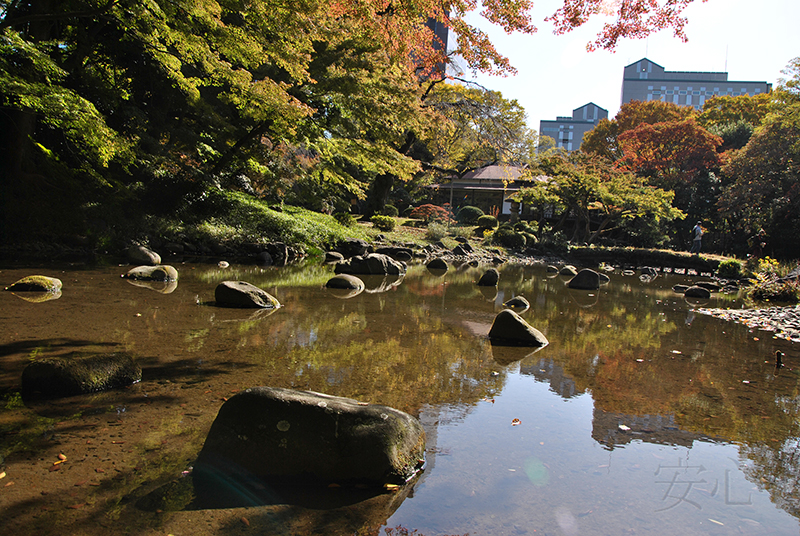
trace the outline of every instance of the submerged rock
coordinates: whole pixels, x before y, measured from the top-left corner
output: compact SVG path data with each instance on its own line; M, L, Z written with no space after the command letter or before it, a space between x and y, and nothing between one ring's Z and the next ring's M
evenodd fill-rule
M130 355L122 353L114 353L85 357L68 357L48 358L32 362L22 372L22 396L26 399L41 399L71 396L122 387L138 382L142 377L142 371Z
M215 288L215 299L217 305L228 307L249 308L279 308L280 304L277 299L265 291L247 282L241 281L223 281Z
M352 399L331 396L319 393L267 387L254 387L231 397L221 408L211 428L194 467L193 478L210 480L221 478L231 481L251 482L253 478L285 480L292 482L383 485L403 483L416 474L422 465L425 446L425 432L417 419L401 411L385 406L362 403Z
M489 338L493 344L509 345L516 346L532 346L541 347L549 344L547 338L538 330L530 325L516 313L509 309L505 309L496 316L489 332Z

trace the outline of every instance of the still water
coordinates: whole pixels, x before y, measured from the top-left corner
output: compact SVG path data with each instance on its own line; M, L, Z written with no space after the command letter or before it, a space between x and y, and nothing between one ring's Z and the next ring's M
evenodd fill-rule
M737 295L714 294L710 301L689 303L670 287L705 278L671 273L648 282L616 272L599 291L571 291L562 276L548 276L544 266L502 266L497 290L474 286L484 268L452 269L442 277L414 265L402 280L367 279L367 291L351 297L323 289L333 267L310 265L268 268L172 262L181 275L177 285L136 285L120 278L128 266L8 266L0 271L2 287L32 273L58 277L64 282L60 298L35 304L8 292L0 293L0 453L3 457L0 505L7 534L325 534L440 535L799 534L798 427L800 355L795 347L771 334L695 313L695 307L742 307ZM258 385L307 389L395 407L419 417L427 433L427 465L420 477L400 492L319 502L302 499L285 504L197 505L186 477L220 405L235 392ZM127 389L45 403L22 402L19 397L21 371L31 359L72 353L89 354L128 351L143 368L143 381ZM503 302L521 294L532 304L521 316L546 335L551 344L540 350L492 347L485 337ZM284 305L274 312L216 308L213 304L214 288L222 280L244 280L266 289ZM775 370L773 354L781 349L786 367Z

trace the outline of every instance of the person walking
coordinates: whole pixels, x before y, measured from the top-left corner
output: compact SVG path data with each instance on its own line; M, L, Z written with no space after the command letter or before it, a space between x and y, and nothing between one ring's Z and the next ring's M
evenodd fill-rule
M701 224L701 221L698 221L692 230L693 236L693 243L690 252L692 254L699 255L701 248L702 235L704 234L704 230Z

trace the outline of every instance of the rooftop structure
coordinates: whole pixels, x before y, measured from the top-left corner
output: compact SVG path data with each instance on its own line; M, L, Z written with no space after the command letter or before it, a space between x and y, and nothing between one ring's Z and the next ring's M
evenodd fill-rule
M666 71L665 68L646 58L624 67L621 102L623 104L634 100L641 101L659 100L663 102L670 102L683 106L692 106L697 109L702 108L705 100L713 96L727 96L754 95L771 92L772 85L764 81L729 81L727 72Z

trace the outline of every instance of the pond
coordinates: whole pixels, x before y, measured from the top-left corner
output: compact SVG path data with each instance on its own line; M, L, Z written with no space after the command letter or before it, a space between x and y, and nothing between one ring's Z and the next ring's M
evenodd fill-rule
M181 274L177 285L138 285L119 278L130 266L52 265L5 266L0 273L3 288L29 274L60 277L64 287L60 298L35 304L9 292L0 293L0 456L0 509L7 534L324 534L439 535L798 534L800 503L798 350L787 340L695 312L697 307L743 307L739 295L714 293L709 301L690 303L671 286L704 279L702 275L663 273L649 282L616 270L599 291L575 291L540 265L501 265L499 287L488 289L474 285L485 268L461 267L439 277L414 264L402 280L367 280L367 291L350 297L322 288L333 272L332 266L309 264L278 267L170 262ZM419 417L427 433L426 469L401 490L382 494L327 489L322 498L299 497L287 502L197 505L188 474L221 404L238 391L260 385L310 390L391 406ZM22 401L19 395L22 370L32 359L74 353L90 353L129 352L143 368L143 380L130 388L46 402ZM485 336L504 301L521 294L532 304L522 316L551 342L540 350L491 346ZM274 312L216 308L212 304L217 283L242 279L267 290L284 305ZM783 350L785 367L775 369L774 351Z

